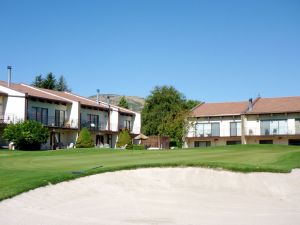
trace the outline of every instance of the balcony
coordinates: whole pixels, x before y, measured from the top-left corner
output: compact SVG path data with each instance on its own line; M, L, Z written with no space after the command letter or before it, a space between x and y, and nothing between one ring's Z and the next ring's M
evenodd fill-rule
M190 130L187 137L194 138L201 138L218 137L240 137L241 135L241 130L239 129L210 129L206 130Z
M13 114L6 114L4 115L0 115L0 124L6 124L15 123L20 121L20 119L19 119Z
M291 129L287 126L281 126L283 127L278 127L274 128L270 127L266 128L267 127L249 127L245 128L245 135L248 136L269 136L288 135L298 135L300 134L300 130L295 129Z
M129 130L127 131L132 132L133 127L130 125L125 126L127 125L120 125L118 126L119 130L119 131L124 130Z
M81 129L83 128L87 128L91 131L108 131L108 124L103 122L104 123L94 123L90 121L81 121L81 126L80 124Z
M56 128L64 128L77 129L78 127L78 121L73 119L71 120L60 120L54 116L46 116L38 117L35 115L29 115L28 118L29 120L33 120L42 123L44 126Z

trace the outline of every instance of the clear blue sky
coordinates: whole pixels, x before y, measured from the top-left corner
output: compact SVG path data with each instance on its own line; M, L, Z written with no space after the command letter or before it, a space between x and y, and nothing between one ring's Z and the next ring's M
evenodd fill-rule
M51 72L58 76L63 74L74 92L87 96L94 95L98 87L102 93L114 93L146 97L155 85L173 85L188 98L209 102L246 100L259 94L266 97L300 95L300 0L258 0L244 1L218 0L197 1L184 0L180 1L172 0L118 0L93 0L86 1L64 0L32 1L0 0L0 80L6 80L6 65L13 65L13 81L31 83L36 75Z

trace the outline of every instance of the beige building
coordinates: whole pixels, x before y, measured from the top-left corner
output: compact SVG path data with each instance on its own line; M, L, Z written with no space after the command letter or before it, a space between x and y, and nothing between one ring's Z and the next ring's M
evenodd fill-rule
M271 144L300 145L300 97L285 97L281 98L257 98L253 102L251 98L248 102L204 103L193 109L188 120L190 124L189 131L185 139L185 147L201 147L240 144Z
M17 84L0 81L0 136L7 124L27 120L35 120L40 122L49 129L51 134L47 143L41 148L48 149L65 148L75 143L79 132L81 128L85 127L89 129L93 137L96 146L101 146L114 148L116 144L119 132L123 129L128 129L133 136L140 134L141 124L141 117L140 113L102 102L97 102L69 92L62 92L39 88L34 87L23 83ZM8 144L3 140L0 140L0 145Z

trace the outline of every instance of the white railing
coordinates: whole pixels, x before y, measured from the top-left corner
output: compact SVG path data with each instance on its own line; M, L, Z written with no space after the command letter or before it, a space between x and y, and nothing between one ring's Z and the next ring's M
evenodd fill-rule
M16 123L21 121L23 120L17 117L13 114L3 114L5 115L0 115L0 124L5 124Z
M300 130L292 129L287 126L281 126L283 127L271 128L253 127L246 127L245 130L245 135L248 136L263 136L280 135L293 135L300 134Z

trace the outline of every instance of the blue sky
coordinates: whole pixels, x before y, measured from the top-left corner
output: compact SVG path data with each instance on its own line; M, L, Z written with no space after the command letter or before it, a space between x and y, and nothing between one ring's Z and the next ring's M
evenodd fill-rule
M259 94L264 97L300 95L300 0L290 0L227 1L221 0L196 1L186 0L120 0L78 1L70 0L32 1L0 0L0 80L6 80L6 65L13 65L13 81L31 83L36 75L51 72L58 76L63 74L74 92L87 96L94 95L98 87L102 93L113 93L146 97L155 85L173 85L188 98L210 102L246 100Z

